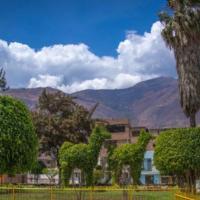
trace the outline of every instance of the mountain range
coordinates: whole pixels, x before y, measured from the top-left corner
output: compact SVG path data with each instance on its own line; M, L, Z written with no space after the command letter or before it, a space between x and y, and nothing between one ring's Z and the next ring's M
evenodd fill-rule
M189 125L189 121L184 115L180 106L177 80L173 78L169 77L160 77L157 78L141 82L137 84L132 87L126 89L102 90L85 90L71 94L69 94L73 96L78 98L76 98L77 103L79 103L88 109L92 108L98 101L99 104L93 116L95 118L110 118L117 119L128 118L133 126L145 126L149 128L155 128L184 127ZM18 89L11 89L6 92L7 95L10 95L20 99L26 103L30 109L33 109L37 103L39 96L44 88L22 88ZM51 92L57 91L56 89L50 88L46 88ZM200 120L200 118L198 114L198 123Z

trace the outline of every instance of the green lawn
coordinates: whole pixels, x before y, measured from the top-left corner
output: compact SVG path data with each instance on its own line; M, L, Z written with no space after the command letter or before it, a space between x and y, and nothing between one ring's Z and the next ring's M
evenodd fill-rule
M174 198L174 192L140 192L138 193L145 196L145 200L173 200Z
M14 197L11 190L10 193L5 194L7 193L1 192L0 195L0 200L51 200L51 194L53 200L79 200L78 196L80 195L80 192L68 191L53 191L52 195L49 190L37 191L29 191L25 190L27 191L15 193ZM126 194L125 194L121 191L107 191L105 192L95 192L91 194L90 192L82 192L81 194L83 198L81 199L84 200L91 200L89 199L96 200L125 200L125 198ZM134 199L149 200L173 200L174 196L173 192L135 192L131 194L129 194L132 198L130 199L136 200ZM145 198L139 198L140 196ZM139 197L137 198L133 198L134 197Z

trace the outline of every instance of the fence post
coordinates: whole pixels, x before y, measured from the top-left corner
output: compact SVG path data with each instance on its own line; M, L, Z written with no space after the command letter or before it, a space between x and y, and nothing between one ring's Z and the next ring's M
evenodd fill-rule
M50 188L50 200L53 200L53 196L52 185Z
M94 189L90 188L90 200L93 200L93 190Z
M12 191L12 200L15 200L15 188L13 186Z
M133 192L133 190L131 188L128 192L129 196L128 194L129 198L127 199L132 200Z

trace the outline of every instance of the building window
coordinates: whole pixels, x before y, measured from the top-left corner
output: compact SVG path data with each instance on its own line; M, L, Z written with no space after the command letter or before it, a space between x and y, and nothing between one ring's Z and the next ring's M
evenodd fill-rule
M125 126L123 125L107 125L107 130L112 133L125 132Z
M74 174L74 178L79 178L80 177L80 173L76 172Z
M145 178L145 184L150 185L154 184L154 176L152 175L146 175Z
M151 159L147 159L147 170L150 171L152 170L152 160Z
M145 159L143 165L142 169L146 171L152 171L152 159L148 158L149 159Z

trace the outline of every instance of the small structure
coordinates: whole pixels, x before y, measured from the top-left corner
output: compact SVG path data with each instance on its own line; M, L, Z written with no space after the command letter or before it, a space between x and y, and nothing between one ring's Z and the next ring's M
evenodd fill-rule
M153 164L153 161L154 151L150 150L147 150L145 153L144 157L143 168L141 174L140 180L142 184L147 185L153 185L160 184L161 182L160 177L160 173Z

